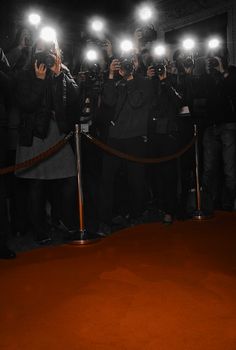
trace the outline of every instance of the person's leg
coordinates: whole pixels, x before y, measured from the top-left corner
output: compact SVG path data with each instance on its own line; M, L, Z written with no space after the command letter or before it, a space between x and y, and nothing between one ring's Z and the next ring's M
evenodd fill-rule
M67 231L72 233L78 230L78 224L79 220L78 217L77 194L77 181L76 177L71 177L62 179L54 180L50 180L53 188L52 209L55 205L57 209L57 216Z
M5 259L10 259L15 257L15 253L8 248L7 243L7 237L10 230L10 228L7 211L6 194L6 188L5 177L1 175L0 176L0 258ZM4 168L6 165L6 154L7 136L6 138L7 133L5 128L0 128L0 168Z
M122 160L115 156L113 156L105 152L104 155L102 165L101 184L100 188L99 209L99 227L97 233L102 236L108 235L111 231L112 218L113 214L114 200L114 192L115 178L116 174L122 163ZM114 139L108 139L107 143L112 147L119 150L123 151L122 145L122 141Z
M234 202L236 194L236 130L223 129L221 134L222 146L222 154L224 170L224 186L222 196L222 208L228 210L233 210L234 206Z
M170 161L165 161L158 164L157 169L157 176L158 186L161 190L160 194L161 196L160 200L163 212L169 217L165 221L171 222L173 217L176 213L177 199L177 182L178 178L177 167L177 160L172 160ZM178 135L174 136L165 134L159 134L156 136L155 145L156 149L157 157L162 157L167 156L174 155L179 148L179 144Z
M50 240L49 233L49 225L47 224L46 211L46 196L45 191L46 193L47 180L30 179L29 182L29 209L30 219L35 234L36 240L40 243L44 243Z
M146 169L144 164L136 162L127 161L127 174L128 178L129 198L130 198L129 202L130 210L129 208L131 218L136 219L140 217L144 212L147 207L148 193L148 189L146 179ZM125 149L126 153L135 156L143 158L147 157L147 144L145 138L141 137L137 137L125 140Z
M206 129L204 133L203 140L203 166L202 185L205 196L206 203L203 203L203 205L207 211L212 211L214 207L214 201L217 197L216 188L217 178L219 175L219 167L221 154L221 150L222 146L220 138L217 127L212 126Z

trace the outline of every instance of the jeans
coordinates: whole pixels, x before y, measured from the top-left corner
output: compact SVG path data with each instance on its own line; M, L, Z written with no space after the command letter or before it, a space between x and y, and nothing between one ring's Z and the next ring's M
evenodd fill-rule
M222 124L218 125L214 125L207 128L204 133L203 140L203 177L202 182L203 188L210 196L213 202L217 196L217 188L219 184L217 181L221 175L221 161L222 163L223 186L222 197L222 206L229 207L233 205L236 193L236 129L233 124Z

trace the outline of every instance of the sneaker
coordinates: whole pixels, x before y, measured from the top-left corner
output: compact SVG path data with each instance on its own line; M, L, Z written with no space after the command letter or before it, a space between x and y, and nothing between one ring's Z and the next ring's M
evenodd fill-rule
M15 252L10 249L5 245L4 246L0 248L0 259L12 259L16 258L16 256Z
M162 221L164 223L162 224L166 224L169 225L173 223L173 219L171 214L165 214Z
M35 240L38 244L47 244L51 242L51 237L46 233L38 233Z
M100 236L103 237L105 237L111 234L111 227L108 225L104 223L101 223L99 226L99 227L96 233Z

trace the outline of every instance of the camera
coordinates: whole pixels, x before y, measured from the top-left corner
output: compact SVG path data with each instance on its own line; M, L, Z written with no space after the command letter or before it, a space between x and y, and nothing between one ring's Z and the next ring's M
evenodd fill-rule
M164 62L160 62L158 63L152 65L154 66L151 66L155 69L155 73L158 77L159 76L164 74L166 69L166 64L165 66Z
M193 68L195 64L194 60L192 56L188 56L184 58L183 63L184 68L188 69L189 68Z
M141 40L144 43L152 42L156 40L157 38L157 32L154 27L155 26L151 25L149 26L144 26L140 28L140 31L142 35Z
M35 54L35 58L37 61L38 67L41 64L43 64L49 69L54 66L55 62L55 56L51 50L47 50L49 51L44 51L38 52Z
M91 81L95 81L99 80L100 71L100 67L99 64L95 63L94 63L87 65L87 71L85 72L86 78L90 80Z
M134 67L133 61L131 57L129 58L125 57L125 59L123 56L121 59L120 57L120 61L121 69L123 69L125 71L126 75L129 75L133 73Z
M218 60L214 57L210 57L209 59L208 57L208 65L209 69L214 69L218 67L219 65L219 64Z

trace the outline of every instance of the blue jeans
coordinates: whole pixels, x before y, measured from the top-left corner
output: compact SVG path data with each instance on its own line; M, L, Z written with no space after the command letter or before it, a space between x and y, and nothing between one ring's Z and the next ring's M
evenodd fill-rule
M222 206L228 207L232 206L236 195L236 124L231 123L226 125L226 124L214 125L209 127L205 130L203 138L203 177L202 182L203 188L210 196L213 202L217 195L217 180L223 172ZM223 164L223 168L221 171L221 162Z

